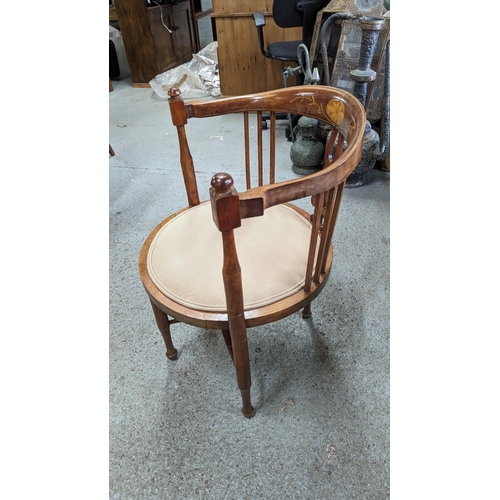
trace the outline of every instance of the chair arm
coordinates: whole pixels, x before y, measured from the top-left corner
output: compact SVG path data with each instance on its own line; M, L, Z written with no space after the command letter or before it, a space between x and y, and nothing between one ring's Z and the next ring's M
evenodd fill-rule
M265 19L263 13L264 12L255 12L254 14L253 12L253 17L255 24L256 27L258 28L266 25Z
M272 58L271 54L265 50L264 37L263 31L262 27L266 25L265 19L263 13L264 12L256 12L252 14L257 29L259 48L263 56L268 58Z
M210 197L213 219L219 231L224 232L230 231L241 226L241 215L239 197L238 193L234 187L234 182L231 176L226 173L219 173L214 175L211 181Z

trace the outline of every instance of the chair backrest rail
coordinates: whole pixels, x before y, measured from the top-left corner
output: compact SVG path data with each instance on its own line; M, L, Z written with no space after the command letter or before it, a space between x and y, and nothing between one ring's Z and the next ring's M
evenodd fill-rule
M252 217L262 215L264 210L273 206L284 203L311 196L329 189L341 183L349 174L353 169L353 161L356 166L361 156L361 150L355 156L338 164L335 168L330 170L327 168L315 174L311 174L306 178L300 178L289 181L285 181L269 186L256 187L239 194L242 214L242 218ZM324 175L320 175L322 171ZM256 207L260 207L258 211Z
M191 101L188 105L180 99L180 92L173 88L169 93L173 122L177 126L181 153L181 161L188 199L190 207L199 204L199 198L193 162L187 143L184 127L189 118L199 118L231 113L242 113L244 117L246 190L239 195L242 218L262 215L265 209L275 205L314 195L338 185L350 174L361 158L361 150L359 146L363 139L365 119L363 107L356 98L336 88L321 86L305 86L300 88L294 87L266 92L250 96L239 96L210 101ZM325 168L306 177L275 183L276 125L276 112L291 112L295 114L313 117L333 126L333 130L325 150ZM269 171L270 185L264 185L262 123L262 112L269 109L271 126L269 148L270 152ZM257 120L257 150L258 186L251 188L250 130L249 117L250 112L255 113ZM348 144L344 150L344 141Z
M326 110L328 103L333 100L341 102L346 111L346 119L340 121L334 125L348 138L352 128L359 128L363 112L362 106L356 98L344 93L334 87L316 86L302 86L299 92L296 87L280 89L284 92L269 91L253 96L237 96L216 101L193 101L186 105L186 118L196 117L200 118L225 114L249 111L261 111L265 110L288 113L293 108L293 114L309 116L328 123L332 123L332 119Z

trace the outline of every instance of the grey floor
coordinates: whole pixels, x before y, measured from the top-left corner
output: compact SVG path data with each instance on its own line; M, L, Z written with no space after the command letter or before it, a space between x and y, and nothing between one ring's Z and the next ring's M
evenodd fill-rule
M110 346L109 477L110 499L359 499L380 500L389 498L389 214L390 174L373 169L365 186L346 190L334 238L336 255L331 277L323 293L313 304L313 317L306 322L299 313L274 324L249 330L249 345L252 361L252 399L258 413L249 421L240 414L241 401L232 366L220 333L180 324L173 325L173 340L180 354L178 361L168 360L136 267L143 240L163 218L186 205L179 163L176 131L171 125L168 104L149 89L133 89L129 80L113 82L115 90L109 94L109 141L116 154L109 159ZM232 147L239 135L239 116L192 121L186 131L194 143L193 152L198 178L208 187L211 176L235 163ZM292 177L289 158L290 142L278 131L279 175ZM236 188L243 184L235 177Z

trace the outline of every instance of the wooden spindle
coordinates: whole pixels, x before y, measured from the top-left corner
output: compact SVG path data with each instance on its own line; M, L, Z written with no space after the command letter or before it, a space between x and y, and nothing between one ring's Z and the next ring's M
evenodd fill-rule
M339 211L345 184L345 180L335 188L334 203L332 212L330 216L330 220L327 237L329 243L333 242L332 241L334 229L335 229ZM324 273L326 269L326 255L322 264L321 273Z
M271 111L270 116L270 184L275 184L275 167L276 145L276 113Z
M334 159L335 160L339 159L343 153L344 149L344 137L340 132L337 137L337 147L335 152Z
M336 188L333 188L326 193L327 199L324 215L324 221L321 234L321 238L313 281L318 284L320 276L323 271L326 261L329 249L330 243L327 237L328 231L328 227L331 218L330 216L333 210L334 201Z
M312 224L311 235L305 279L304 291L308 293L311 289L312 277L318 239L319 232L324 204L324 192L314 196L314 210L312 220Z
M326 165L333 162L333 156L332 154L335 141L339 133L337 129L333 129L330 134L328 141L325 148L324 159L325 165Z
M257 133L258 155L258 186L263 186L263 161L262 154L263 156L262 135L262 111L257 111Z
M246 188L249 189L251 188L251 181L250 158L250 151L249 128L249 113L244 111L244 129L245 151L245 158L246 180Z

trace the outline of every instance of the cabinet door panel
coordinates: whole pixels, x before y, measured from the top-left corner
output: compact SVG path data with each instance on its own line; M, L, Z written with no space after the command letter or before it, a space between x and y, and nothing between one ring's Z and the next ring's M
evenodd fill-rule
M177 64L174 43L175 31L171 34L165 27L163 23L170 28L171 30L174 23L172 9L170 6L163 6L160 14L160 8L154 9L149 9L149 17L155 48L156 56L160 73L176 66ZM161 13L163 14L163 22L162 21Z
M189 62L192 58L192 54L196 52L196 45L191 17L190 4L187 0L176 5L172 6L173 12L173 19L176 27L175 34L176 48L178 61L181 63Z

